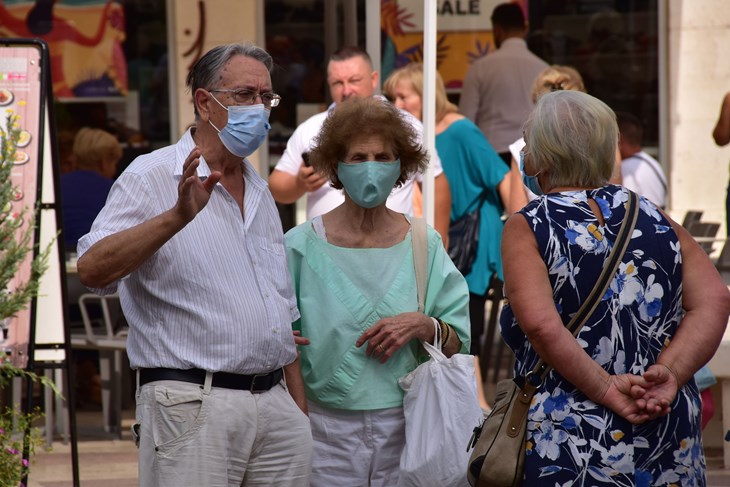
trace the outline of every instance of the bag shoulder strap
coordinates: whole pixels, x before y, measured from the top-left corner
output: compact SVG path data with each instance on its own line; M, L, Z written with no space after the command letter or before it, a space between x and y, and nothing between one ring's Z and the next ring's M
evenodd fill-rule
M612 249L604 264L602 271L590 294L566 326L575 337L587 320L594 312L610 284L626 251L638 217L639 209L638 195L628 189L629 197L625 216L618 233ZM542 382L551 369L541 358L530 374L534 375Z
M428 249L426 220L422 218L411 218L411 237L412 241L414 265L416 278L418 302L418 311L424 312L425 294L428 276L427 273Z

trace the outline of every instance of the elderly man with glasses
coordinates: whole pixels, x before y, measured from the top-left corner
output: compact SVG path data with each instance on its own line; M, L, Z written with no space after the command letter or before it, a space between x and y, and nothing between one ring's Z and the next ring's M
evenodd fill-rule
M102 294L118 291L130 331L127 345L131 367L137 371L136 420L133 430L139 446L139 486L308 485L311 466L311 435L291 323L300 318L286 265L281 222L268 187L246 159L267 137L269 112L281 99L271 91L272 58L263 50L252 45L232 44L213 48L193 66L187 80L194 101L196 124L175 144L137 158L115 182L105 206L88 233L78 244L80 281Z

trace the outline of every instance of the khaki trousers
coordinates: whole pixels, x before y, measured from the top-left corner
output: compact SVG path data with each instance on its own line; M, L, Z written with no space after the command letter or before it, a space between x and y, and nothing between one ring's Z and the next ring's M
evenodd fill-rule
M156 381L137 388L136 396L136 421L139 426L139 483L140 487L221 486L277 486L308 487L311 468L312 442L309 420L296 405L282 382L266 392L255 394L245 391L210 387L210 374L205 386L175 381Z

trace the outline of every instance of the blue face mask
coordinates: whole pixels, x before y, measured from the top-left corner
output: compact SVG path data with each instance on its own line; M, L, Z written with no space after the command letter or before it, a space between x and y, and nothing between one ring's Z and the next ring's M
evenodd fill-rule
M540 195L544 194L539 184L538 179L538 174L531 176L525 175L524 164L524 153L520 150L520 156L519 167L522 177L523 184L532 192L536 195Z
M347 163L340 161L338 165L338 177L350 198L358 205L364 208L373 208L385 203L401 173L400 159L393 162L368 161L356 163Z
M247 157L259 148L264 141L271 127L268 122L270 112L263 104L247 105L240 106L236 105L225 107L213 96L217 103L228 112L228 121L225 127L220 131L209 119L210 124L216 129L223 144L229 152L239 157Z

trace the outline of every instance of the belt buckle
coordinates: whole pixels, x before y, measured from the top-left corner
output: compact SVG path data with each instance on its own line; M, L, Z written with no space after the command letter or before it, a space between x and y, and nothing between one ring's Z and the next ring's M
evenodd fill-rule
M264 374L254 374L252 378L251 384L249 390L250 393L254 393L263 391L266 389L257 389L256 386L257 379L260 377L266 377L270 374L266 373Z

